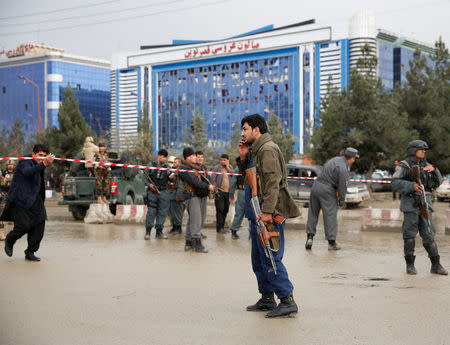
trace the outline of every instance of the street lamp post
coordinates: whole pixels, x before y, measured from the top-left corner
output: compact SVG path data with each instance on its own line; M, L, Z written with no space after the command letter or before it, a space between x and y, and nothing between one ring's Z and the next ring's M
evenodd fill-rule
M40 104L40 90L39 85L34 82L27 77L22 75L17 75L17 77L24 80L24 82L28 82L37 88L37 92L38 96L37 98L38 108L38 136L39 140L40 140L42 128L41 123Z

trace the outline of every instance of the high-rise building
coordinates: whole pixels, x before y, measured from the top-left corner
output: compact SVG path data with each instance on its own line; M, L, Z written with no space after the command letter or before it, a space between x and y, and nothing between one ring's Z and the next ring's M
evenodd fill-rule
M0 129L10 128L17 119L23 122L26 136L36 135L39 128L45 129L50 126L58 127L58 111L66 88L70 84L80 105L80 110L88 124L98 133L109 130L110 126L110 104L111 100L110 87L110 65L108 61L65 54L62 49L53 48L40 45L27 44L5 53L9 58L0 60Z

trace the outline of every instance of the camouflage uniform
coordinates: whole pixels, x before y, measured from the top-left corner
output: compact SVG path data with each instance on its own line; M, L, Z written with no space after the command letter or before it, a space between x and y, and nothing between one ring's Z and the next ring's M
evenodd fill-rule
M111 175L110 168L108 167L96 165L94 169L96 180L96 191L97 197L105 196L105 199L108 194L109 182ZM109 162L108 156L106 152L102 153L97 153L95 156L95 161L102 162Z
M8 192L10 188L14 173L14 169L11 173L6 169L2 174L1 182L0 197L0 215L2 214L4 209L6 205L7 197ZM0 222L0 240L5 240L7 233L11 230L13 226L13 222Z

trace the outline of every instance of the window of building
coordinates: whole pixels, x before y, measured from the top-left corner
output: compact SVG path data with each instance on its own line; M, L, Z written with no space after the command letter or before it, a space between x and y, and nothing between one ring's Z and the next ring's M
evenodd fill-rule
M79 92L81 89L81 85L79 84L77 84L77 87L76 87Z
M6 92L6 87L2 87L3 94L7 93Z
M28 111L28 104L25 104L25 111Z

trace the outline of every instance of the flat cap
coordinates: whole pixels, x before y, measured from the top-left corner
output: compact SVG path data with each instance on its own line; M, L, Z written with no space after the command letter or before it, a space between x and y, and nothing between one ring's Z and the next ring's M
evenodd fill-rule
M348 157L352 157L359 158L358 150L354 148L351 147L347 147L345 150L344 155Z

